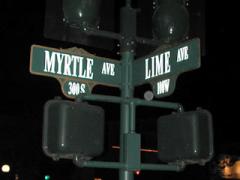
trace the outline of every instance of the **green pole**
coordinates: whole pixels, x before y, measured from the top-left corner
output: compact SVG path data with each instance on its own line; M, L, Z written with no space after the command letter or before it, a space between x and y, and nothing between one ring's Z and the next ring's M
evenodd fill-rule
M124 140L124 134L133 133L135 129L134 125L132 123L135 112L131 110L131 106L129 102L122 102L120 108L121 106L120 129L120 162L122 163L126 163L125 161L127 157L126 158L127 145ZM132 86L131 88L132 83L130 83L131 76L130 71L131 73L131 65L130 65L133 59L133 53L129 52L126 52L122 53L122 66L123 72L121 93L121 97L125 99L127 98L131 98L132 96ZM120 169L119 172L119 180L133 180L134 176L133 172L126 169Z
M136 11L131 8L131 0L126 0L126 7L121 8L120 21L120 31L123 38L120 43L121 47L120 52L121 50L122 73L121 94L121 99L131 99L133 96L132 70L132 65L134 58L134 50L135 50L134 46L135 42L134 39L136 35ZM126 102L122 101L120 106L121 110L120 116L120 162L125 163L127 167L129 167L127 155L131 150L127 143L124 139L124 135L131 133L135 133L135 106L133 102ZM119 180L134 180L134 171L127 169L119 169Z

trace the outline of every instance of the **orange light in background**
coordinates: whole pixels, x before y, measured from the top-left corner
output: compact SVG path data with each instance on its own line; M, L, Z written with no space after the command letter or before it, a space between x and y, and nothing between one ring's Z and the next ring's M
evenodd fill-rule
M101 178L94 178L94 180L104 180Z
M232 174L232 168L229 166L225 166L222 171L222 172L225 178L226 177L233 175Z
M220 166L222 174L222 176L226 179L240 179L240 160L235 161L233 165L230 164L230 160L229 162L228 159L224 159L224 160L220 162ZM222 163L225 162L227 163Z
M237 161L236 161L233 167L233 169L234 173L238 175L239 177L240 175L240 160L239 160Z

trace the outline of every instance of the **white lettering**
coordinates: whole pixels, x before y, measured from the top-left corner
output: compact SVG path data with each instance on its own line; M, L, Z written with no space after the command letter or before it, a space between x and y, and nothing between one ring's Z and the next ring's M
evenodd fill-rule
M84 94L82 93L86 93L86 84L81 83L83 84L81 84L77 82L73 82L71 80L68 84L69 88L67 89L69 89L67 93L69 94L67 95L71 95L76 96L80 94L80 93Z
M78 77L85 78L86 76L86 70L83 69L83 57L80 57L79 62L79 73Z
M145 59L145 80L148 79L159 76L165 74L170 73L171 69L170 60L170 51L168 51L159 55L153 56L152 56L150 60L152 62L149 62L149 58Z
M157 84L157 95L163 94L168 92L169 91L170 79L164 79L166 80L159 81Z
M52 53L50 58L50 53L49 51L45 51L45 65L44 72L48 72L55 73L55 53Z
M78 77L77 76L77 63L79 63L79 59L81 59L77 56L72 55L73 65L73 71L72 76Z
M81 84L80 87L80 93L86 93L86 84Z
M87 58L87 65L86 72L87 70L86 77L88 79L93 79L92 67L94 62L93 63L93 59Z
M62 74L66 75L71 76L71 70L70 66L72 62L71 56L67 54L63 54L63 56L65 56L64 71L64 73Z
M164 52L165 58L165 70L164 74L169 73L170 73L171 69L171 67L169 63L170 57L170 51L169 51L165 53Z
M94 62L94 60L90 58L86 58L79 56L72 55L56 52L51 52L46 50L45 53L45 62L43 71L46 72L51 73L68 76L74 77L78 77L86 79L93 79L94 73L93 74L92 69ZM114 74L114 64L110 66L109 74Z
M150 75L151 71L150 71L148 66L149 62L148 63L149 59L145 59L145 79L149 79L151 76Z
M154 57L156 58L156 70L157 68L156 73L157 74L163 74L164 67L163 64L164 63L163 58L163 54L159 54L161 55L159 56Z
M111 62L111 69L110 67L111 71L110 74L111 76L115 76L115 64L112 64Z
M62 57L60 53L55 53L57 57L58 65L58 69L57 74L61 74L62 64L64 56L62 54Z
M108 75L115 76L115 64L109 63L104 62L103 65L102 70L102 74Z
M181 47L183 48L178 49L177 58L177 62L182 62L180 61L188 60L189 57L188 52L188 46L184 46L186 47Z

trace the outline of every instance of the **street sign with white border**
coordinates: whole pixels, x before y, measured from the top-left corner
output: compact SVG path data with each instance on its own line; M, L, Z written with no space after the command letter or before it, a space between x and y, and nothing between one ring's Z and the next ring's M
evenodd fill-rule
M90 94L93 87L98 84L103 85L115 87L119 87L121 83L121 63L118 61L106 58L93 55L82 49L75 48L65 49L58 49L52 48L36 45L32 45L31 49L30 66L30 71L32 74L46 76L55 78L60 82L62 89L64 95L71 98L75 98L80 95Z
M200 67L200 39L196 38L171 47L169 48L157 50L145 57L135 60L133 64L133 80L134 86L143 85L141 84L150 83L153 87L153 92L156 97L163 97L168 96L174 92L177 77L182 73L188 71L196 69Z

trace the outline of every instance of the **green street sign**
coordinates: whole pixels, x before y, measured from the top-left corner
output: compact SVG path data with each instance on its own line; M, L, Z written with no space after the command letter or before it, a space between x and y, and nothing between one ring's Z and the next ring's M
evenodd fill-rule
M90 94L93 87L99 84L108 86L119 87L121 82L121 65L119 61L93 55L82 49L75 48L65 49L58 49L52 48L36 45L32 45L31 49L30 66L30 71L32 74L46 76L55 78L60 82L62 90L64 95L71 98L75 98L81 95Z
M195 69L200 68L200 40L196 38L174 46L170 48L166 49L157 50L146 57L141 58L134 61L133 66L133 80L134 86L141 85L141 84L150 83L153 87L153 92L156 97L164 97L169 95L173 93L174 91L177 78L181 73Z

